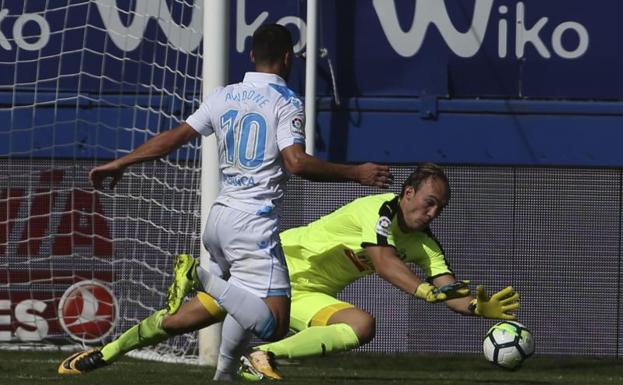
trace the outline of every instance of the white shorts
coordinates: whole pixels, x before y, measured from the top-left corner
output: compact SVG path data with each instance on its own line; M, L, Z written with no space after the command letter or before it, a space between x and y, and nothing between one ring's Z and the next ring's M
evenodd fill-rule
M211 208L202 237L203 243L211 256L209 271L220 276L236 286L246 289L262 298L273 296L290 296L290 284L287 267L279 238L278 227L278 220L275 215L267 216L261 216L244 212L221 204L215 204Z

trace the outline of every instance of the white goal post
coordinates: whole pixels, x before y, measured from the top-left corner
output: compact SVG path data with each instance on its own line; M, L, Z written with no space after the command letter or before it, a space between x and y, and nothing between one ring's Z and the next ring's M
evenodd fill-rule
M229 31L230 9L228 0L206 0L204 11L204 29L203 52L208 52L212 55L205 55L203 62L203 92L206 96L214 88L226 84L228 79L228 65ZM216 138L212 135L203 139L202 148L201 201L201 224L206 223L209 210L217 195L220 183ZM221 323L199 330L199 363L216 366L220 341ZM209 260L209 254L205 248L201 246L201 265L206 266Z

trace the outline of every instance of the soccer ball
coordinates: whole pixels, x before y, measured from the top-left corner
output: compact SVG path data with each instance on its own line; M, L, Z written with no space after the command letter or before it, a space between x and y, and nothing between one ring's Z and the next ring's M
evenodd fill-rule
M514 321L504 321L496 324L490 328L486 334L483 344L484 355L488 361L507 369L516 369L520 367L524 360L532 355L535 350L535 345L533 335L525 326L518 322Z

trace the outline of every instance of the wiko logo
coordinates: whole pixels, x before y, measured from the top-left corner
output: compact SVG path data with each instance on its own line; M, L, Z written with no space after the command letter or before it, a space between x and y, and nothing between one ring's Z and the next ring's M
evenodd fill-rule
M178 24L174 19L165 0L138 0L134 2L135 7L130 25L126 26L119 17L116 0L96 0L95 3L111 39L117 47L127 52L136 49L141 42L148 22L152 17L156 20L170 43L184 52L191 52L198 47L202 39L201 35L203 20L202 10L204 1L196 1L193 8L191 20L189 25Z
M128 12L131 16L127 22L121 16L120 12L124 12L117 7L117 0L93 0L90 4L95 5L110 39L116 47L126 52L135 51L143 41L145 31L149 22L155 20L170 44L185 53L192 52L198 48L202 41L204 0L195 0L189 3L185 11L191 15L189 23L182 23L174 17L170 9L168 0L134 0ZM6 35L0 29L0 49L10 51L15 47L11 44L12 40L20 49L28 51L36 51L46 47L53 32L47 19L39 14L24 13L16 17L12 16L8 19L15 19L11 28L6 28L7 31L12 31L12 35ZM260 25L265 22L270 15L268 11L262 11L248 23L246 12L246 0L236 0L236 48L239 53L244 52L246 42ZM306 43L306 22L301 18L294 15L285 15L276 22L283 25L290 25L299 31L299 38L294 47L295 52L301 51ZM35 24L39 31L33 35L24 36L24 29L27 24ZM0 9L0 26L9 15L9 9Z
M408 31L403 31L399 23L395 1L383 0L372 0L382 27L391 45L398 54L405 57L411 57L418 53L426 36L429 26L435 25L449 48L457 55L465 58L474 56L480 49L488 32L489 20L492 16L494 0L475 0L474 10L470 28L464 32L458 31L453 25L444 0L417 0L412 25ZM572 21L566 21L557 25L549 39L541 34L543 28L550 20L545 16L529 27L525 22L526 8L524 3L520 1L515 5L514 20L515 35L514 48L514 56L522 59L527 45L532 45L542 58L551 58L552 52L563 59L576 59L585 54L589 47L589 35L587 30L582 24ZM508 56L508 47L513 44L508 39L509 26L513 16L506 5L500 5L497 9L498 22L497 27L498 57L503 58ZM577 43L575 47L563 46L562 39L566 33L576 34Z
M397 53L404 57L412 57L418 53L431 26L435 26L452 52L458 56L468 58L476 55L488 35L495 34L492 38L497 39L497 53L499 58L513 57L522 58L528 46L532 46L542 58L550 58L554 55L566 59L577 59L586 53L589 47L589 33L583 25L574 21L564 21L555 26L550 36L545 34L552 28L544 28L550 21L545 15L531 25L526 24L527 9L523 1L498 0L498 4L504 2L513 3L515 8L502 4L494 8L494 0L473 0L474 7L470 27L464 32L457 30L448 11L445 0L416 0L411 27L405 32L399 23L397 6L394 0L373 0L373 5L383 30L390 44ZM192 52L198 48L202 40L204 0L194 0L188 12L192 12L189 23L181 23L172 16L168 0L133 0L130 20L126 23L120 15L116 0L94 0L91 4L95 5L101 17L102 23L114 45L126 52L135 50L141 44L146 27L151 19L156 20L169 43L183 52ZM14 50L14 45L26 51L38 51L47 45L53 32L49 23L42 15L27 13L9 17L9 9L0 9L0 25L5 18L15 20L0 32L0 49L8 51ZM246 8L247 0L236 0L235 31L236 52L243 52L247 41L258 27L268 19L269 11L262 11L256 15L247 15ZM294 26L299 31L299 40L294 47L297 52L304 48L306 40L306 22L296 15L287 15L276 21L281 24ZM40 33L25 37L25 25L33 23ZM514 42L508 37L514 28ZM563 45L563 35L574 39L566 39Z

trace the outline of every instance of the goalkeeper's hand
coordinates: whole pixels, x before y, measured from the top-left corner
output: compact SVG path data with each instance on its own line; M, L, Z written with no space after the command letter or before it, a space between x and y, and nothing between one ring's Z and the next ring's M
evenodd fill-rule
M486 318L508 320L515 320L518 318L512 313L520 307L519 300L519 294L510 286L503 289L489 297L485 291L483 285L477 285L477 296L470 304L470 308L474 314Z
M470 281L458 281L454 283L445 285L439 288L425 282L422 283L418 286L414 295L430 303L436 303L445 301L450 299L468 296L470 292L467 286Z

